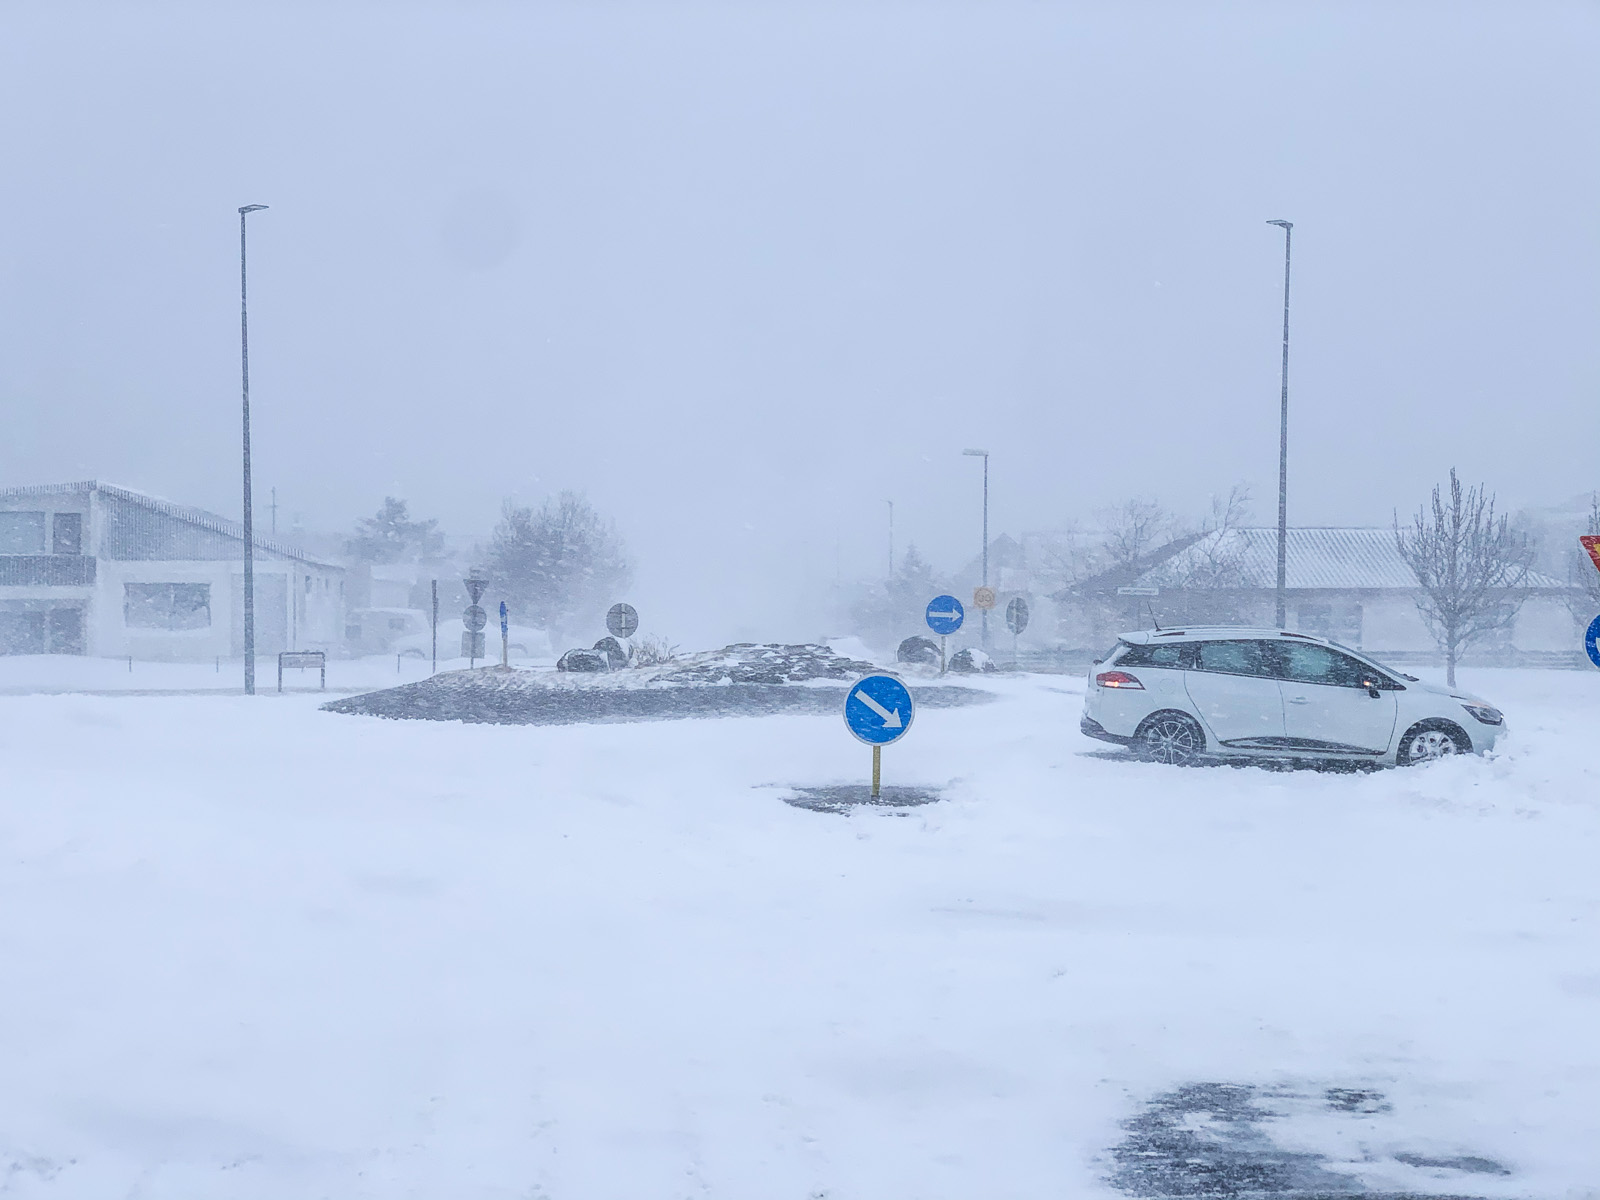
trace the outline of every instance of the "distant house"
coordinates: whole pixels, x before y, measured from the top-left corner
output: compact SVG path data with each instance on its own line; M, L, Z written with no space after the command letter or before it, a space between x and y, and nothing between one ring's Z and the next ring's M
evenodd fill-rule
M1394 530L1387 528L1289 528L1286 540L1286 628L1327 637L1378 654L1433 656L1437 650L1417 608L1417 580L1398 550ZM1137 611L1165 626L1198 621L1273 625L1277 568L1276 528L1241 528L1206 534L1141 572L1130 585L1139 592ZM1531 592L1511 628L1493 644L1476 646L1470 653L1476 659L1512 661L1547 655L1573 656L1578 649L1573 620L1565 601L1570 589L1555 579L1534 573L1526 580Z
M238 524L204 510L180 506L117 486L91 481L0 490L0 654L60 653L165 660L200 660L243 655L243 531ZM344 569L271 538L254 537L254 610L257 654L268 655L286 649L335 648L344 633Z

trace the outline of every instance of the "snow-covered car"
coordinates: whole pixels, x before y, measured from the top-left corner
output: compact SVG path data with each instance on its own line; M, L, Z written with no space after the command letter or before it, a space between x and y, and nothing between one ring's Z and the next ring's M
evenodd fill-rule
M1143 759L1182 764L1200 758L1280 758L1359 761L1400 765L1491 749L1506 730L1503 714L1485 700L1460 690L1430 685L1321 637L1276 630L1227 627L1189 628L1124 633L1110 652L1090 668L1081 729L1088 736L1128 746Z

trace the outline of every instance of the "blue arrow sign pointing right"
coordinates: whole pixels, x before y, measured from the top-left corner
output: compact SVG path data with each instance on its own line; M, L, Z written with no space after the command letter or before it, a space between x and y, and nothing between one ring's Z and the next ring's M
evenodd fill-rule
M952 634L959 630L964 620L964 609L959 600L949 595L941 595L929 602L925 614L926 624L936 633L942 635Z

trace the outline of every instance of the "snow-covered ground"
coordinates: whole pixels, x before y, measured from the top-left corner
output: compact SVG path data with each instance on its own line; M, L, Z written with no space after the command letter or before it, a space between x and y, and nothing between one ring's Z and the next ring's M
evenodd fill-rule
M1251 1084L1301 1095L1265 1126L1273 1141L1378 1190L1499 1197L1600 1198L1600 673L1476 671L1461 680L1508 711L1513 736L1499 757L1356 775L1136 765L1077 734L1082 681L1048 676L985 680L999 703L921 712L905 741L884 751L885 782L944 786L948 801L910 811L821 815L781 803L783 786L864 779L870 757L835 718L797 716L555 728L395 722L318 712L319 696L0 696L0 1063L0 1189L15 1196L601 1198L1102 1197L1126 1120L1183 1084ZM1315 1100L1331 1088L1384 1093L1372 1111L1338 1112ZM1399 1158L1504 1163L1511 1175L1412 1165Z

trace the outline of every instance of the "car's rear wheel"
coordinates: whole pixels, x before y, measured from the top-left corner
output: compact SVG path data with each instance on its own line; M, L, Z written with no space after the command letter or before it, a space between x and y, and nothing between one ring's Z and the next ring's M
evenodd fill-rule
M1178 765L1192 763L1205 749L1204 733L1197 721L1184 713L1168 711L1154 714L1146 719L1135 732L1132 748L1141 760Z
M1420 722L1408 729L1401 739L1397 752L1397 763L1401 766L1436 760L1471 752L1471 742L1463 730L1452 722L1435 719Z

